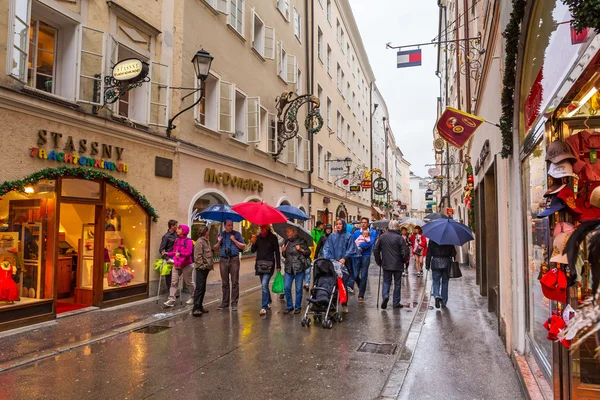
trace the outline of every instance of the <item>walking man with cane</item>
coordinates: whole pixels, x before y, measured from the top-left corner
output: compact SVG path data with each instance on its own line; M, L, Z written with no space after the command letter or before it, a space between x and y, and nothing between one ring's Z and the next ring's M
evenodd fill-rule
M389 293L393 278L394 283L393 300L393 308L400 308L404 307L400 304L401 294L401 281L404 263L407 257L406 252L407 247L404 239L399 232L399 222L392 220L389 224L389 230L385 233L381 235L374 248L375 261L380 267L383 272L384 283L383 284L381 309L386 309L389 299Z

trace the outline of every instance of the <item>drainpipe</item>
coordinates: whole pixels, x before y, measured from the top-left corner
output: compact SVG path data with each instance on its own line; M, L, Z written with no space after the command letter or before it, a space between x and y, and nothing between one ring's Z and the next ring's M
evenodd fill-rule
M470 63L467 57L469 55L470 45L468 40L465 41L465 53L464 60L466 67L466 111L471 114L471 99L470 76ZM468 12L468 0L464 0L464 21L465 39L469 38Z
M373 171L373 119L374 111L372 111L373 105L373 82L370 82L370 94L369 92L370 99L370 105L369 109L370 119L369 117L370 125L369 129L370 139L370 170ZM371 184L370 195L370 200L369 209L371 208L373 199L373 188ZM371 181L373 180L371 175Z
M460 59L459 55L460 53L458 43L459 38L460 40L459 27L460 23L459 21L459 17L458 2L456 2L455 13L455 39L457 40L455 50L456 48L456 65L457 87L457 109L461 110L461 99L460 94L461 90L460 67Z
M314 57L311 56L311 52L314 48L314 0L311 1L310 18L310 42L307 34L307 38L306 55L306 60L307 80L306 84L307 94L311 94L314 93L313 87L314 75ZM314 134L310 133L308 138L309 142L309 162L308 187L312 188L312 175L314 172ZM305 31L309 33L309 0L305 0ZM312 218L312 193L308 193L308 215ZM309 103L310 110L313 108L313 103ZM315 222L316 220L316 214L315 216Z

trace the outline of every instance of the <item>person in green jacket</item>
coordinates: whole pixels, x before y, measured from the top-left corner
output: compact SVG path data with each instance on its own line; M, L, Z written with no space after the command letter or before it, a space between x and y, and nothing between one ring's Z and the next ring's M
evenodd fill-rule
M317 221L316 224L311 233L314 243L314 247L318 244L320 239L324 233L324 223L321 221ZM305 272L305 281L304 288L308 291L310 287L311 273L311 266ZM316 254L315 257L316 259Z

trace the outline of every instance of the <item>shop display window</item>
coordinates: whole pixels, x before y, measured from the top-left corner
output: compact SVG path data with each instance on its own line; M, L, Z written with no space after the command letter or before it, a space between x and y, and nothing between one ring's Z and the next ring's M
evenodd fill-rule
M148 219L145 211L127 195L112 186L106 185L106 205L104 219L105 234L104 239L103 259L104 275L104 289L109 290L130 285L147 283L146 269L148 253Z
M260 232L260 226L256 224L253 224L245 220L241 222L241 233L245 243L246 247L242 255L248 255L252 254L251 249L250 239L256 234ZM257 202L260 200L248 200L251 202Z
M209 237L209 243L215 244L221 228L221 223L217 221L207 221L202 219L199 215L200 213L210 206L217 204L227 204L223 198L214 193L207 193L197 199L195 203L194 203L191 226L191 237L195 242L198 238L198 232L201 227L210 224ZM240 229L238 228L234 225L234 229Z
M25 188L25 192L11 191L0 198L0 310L12 306L20 306L53 299L54 295L53 284L54 271L53 260L55 239L55 212L56 204L55 181L41 181L36 184Z
M548 218L536 218L545 208L546 201L543 196L547 190L546 155L543 140L534 149L523 161L523 189L526 200L526 241L528 296L528 324L527 328L529 336L534 343L538 353L543 359L549 372L552 364L552 342L546 338L548 333L543 324L551 315L551 303L543 294L538 280L542 270L547 268L549 256L550 240L550 234Z

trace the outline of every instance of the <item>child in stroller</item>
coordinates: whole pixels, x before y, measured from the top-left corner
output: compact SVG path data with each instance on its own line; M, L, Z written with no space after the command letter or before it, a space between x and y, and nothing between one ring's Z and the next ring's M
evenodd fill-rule
M337 282L337 275L331 260L320 258L314 261L313 268L313 286L310 291L310 296L308 299L308 305L304 317L301 322L302 326L310 327L312 322L308 315L312 313L315 323L321 322L324 329L331 329L333 325L333 321L342 322L342 316L339 310L339 306Z

